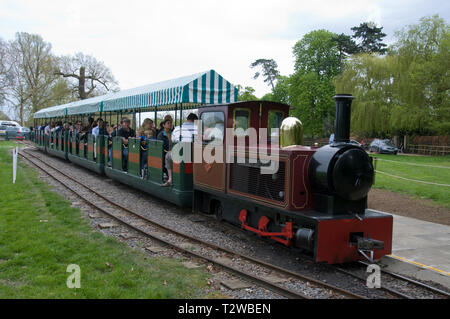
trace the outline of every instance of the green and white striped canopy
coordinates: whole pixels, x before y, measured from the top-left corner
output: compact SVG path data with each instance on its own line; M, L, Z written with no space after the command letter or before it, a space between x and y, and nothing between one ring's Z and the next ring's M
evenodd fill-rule
M213 70L203 72L199 73L166 81L156 83L108 94L63 105L44 109L34 114L34 118L53 117L68 115L87 114L105 111L151 109L184 103L197 105L208 104L232 103L237 101L238 89ZM62 111L64 114L57 113ZM65 112L60 110L61 107Z
M73 103L70 103L66 104L54 106L37 111L33 116L35 118L43 118L62 117L66 115L67 115L67 108Z

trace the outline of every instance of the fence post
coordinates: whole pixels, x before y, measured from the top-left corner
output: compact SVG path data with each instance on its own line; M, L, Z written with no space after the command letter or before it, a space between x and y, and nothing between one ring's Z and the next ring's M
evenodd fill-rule
M16 177L17 165L18 148L19 147L17 147L13 149L13 184L15 184Z

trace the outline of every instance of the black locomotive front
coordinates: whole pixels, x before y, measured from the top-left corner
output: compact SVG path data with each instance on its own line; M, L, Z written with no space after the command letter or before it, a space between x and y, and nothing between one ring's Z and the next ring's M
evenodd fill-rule
M367 205L367 195L374 181L374 171L372 160L362 148L349 143L351 104L353 97L347 94L341 94L334 97L336 104L335 138L332 144L324 146L318 149L311 159L309 170L309 175L310 185L314 195L315 208L317 211L332 214L345 214L352 213L356 215L363 215Z

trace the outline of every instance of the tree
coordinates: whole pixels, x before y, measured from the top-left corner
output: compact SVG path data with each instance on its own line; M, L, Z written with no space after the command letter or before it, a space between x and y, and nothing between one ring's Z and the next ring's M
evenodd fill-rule
M3 104L9 87L10 87L11 83L11 75L10 68L8 64L7 59L8 44L0 38L0 104Z
M291 82L290 83L290 78L286 76L278 76L277 78L277 82L273 90L272 91L272 101L288 104L290 104L290 97L289 93Z
M450 134L450 104L448 94L450 87L448 72L450 68L450 34L449 25L437 16L422 18L419 24L409 26L396 33L396 42L389 49L389 54L382 56L367 54L361 54L353 56L347 61L343 74L336 79L336 86L339 92L351 92L356 96L352 106L352 128L360 134L370 136L385 136L391 134L403 135L408 134Z
M358 47L360 52L369 53L377 53L384 54L388 51L386 50L387 45L381 42L386 35L386 34L382 32L383 27L378 28L374 22L365 22L356 27L352 27L351 30L355 32L352 37L356 39L361 39Z
M397 68L398 78L396 83L399 105L393 111L393 116L391 120L394 125L407 131L424 134L433 130L439 134L450 134L450 105L449 98L450 82L448 72L450 68L450 32L449 25L437 15L430 17L423 17L419 24L411 25L396 33L396 42L392 48L392 55L398 59Z
M388 135L392 130L390 123L391 110L397 103L392 82L395 78L395 58L388 56L384 57L363 53L354 56L349 60L342 75L336 78L336 88L338 92L351 92L355 98L352 104L351 124L352 132L362 136L374 136L378 137Z
M291 113L299 118L304 125L304 129L305 135L309 135L313 137L328 135L332 132L334 120L334 102L332 98L335 93L335 87L332 79L339 74L339 52L335 41L332 40L338 35L325 30L316 30L307 34L299 41L294 46L293 51L295 59L295 72L291 77L289 81L284 83L288 90L289 103L294 107Z
M114 92L119 90L117 82L109 69L101 61L97 61L94 57L79 52L73 56L64 56L60 57L58 70L54 74L70 79L69 86L74 96L80 99L86 99L90 97L105 94L112 90Z
M271 86L273 90L274 88L274 82L277 78L278 75L279 77L279 71L277 70L278 66L276 62L272 59L258 59L250 65L251 68L258 67L258 66L262 68L262 75L265 77L264 82L268 82ZM254 76L254 79L256 79L260 76L260 72L256 72Z
M0 111L0 120L7 120L9 121L10 119L4 112Z
M35 112L47 104L51 96L51 87L56 78L53 73L55 59L51 53L51 45L43 40L41 36L22 32L23 33L16 33L15 40L10 42L8 50L8 62L10 66L11 78L11 84L7 100L18 110L21 125L24 125L27 115Z
M349 36L342 33L338 35L337 35L332 38L332 41L336 42L339 58L339 69L341 74L342 74L343 68L343 62L349 55L354 54L359 52L358 46L357 45L355 41Z
M299 41L294 45L293 52L295 59L294 71L305 74L311 72L316 73L320 79L327 78L332 78L339 73L339 52L335 43L332 39L337 35L326 30L316 30L307 34Z
M251 101L258 100L258 99L253 93L256 91L253 88L248 86L243 89L244 88L240 85L237 85L238 93L238 101Z

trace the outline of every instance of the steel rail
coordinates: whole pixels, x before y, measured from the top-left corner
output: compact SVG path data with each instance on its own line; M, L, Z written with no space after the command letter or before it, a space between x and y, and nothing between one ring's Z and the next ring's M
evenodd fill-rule
M385 269L381 269L381 267L380 266L381 272L382 272L387 274L391 276L408 282L420 287L438 294L440 294L448 298L450 298L450 293L449 293L438 288L432 286L413 279L396 273L390 271ZM359 261L359 263L364 265L366 266L370 265L367 262L363 261Z
M206 260L206 261L219 266L260 286L277 293L289 299L310 299L312 298L304 294L287 289L261 278L256 277L251 274L206 256L201 255L197 253L174 244L144 230L138 227L97 205L67 185L62 182L53 174L47 171L22 154L19 154L25 159L31 163L36 167L51 177L84 201L90 206L98 210L123 224L128 227L142 234L147 237L157 241L165 245L177 250L182 253L188 254L200 259ZM66 176L63 172L62 175ZM56 168L55 171L59 171Z
M300 280L309 282L322 287L339 293L350 298L363 299L367 297L356 294L346 290L320 281L315 279L280 267L255 258L241 254L223 247L207 242L172 229L158 223L113 201L89 187L79 182L58 169L44 162L36 156L28 152L24 151L23 152L35 158L64 176L82 186L95 194L107 202L151 224L164 230L198 243L209 247L216 250L219 250L243 259L263 266ZM215 261L216 264L221 262ZM219 265L224 266L224 263ZM191 251L187 252L191 254Z

